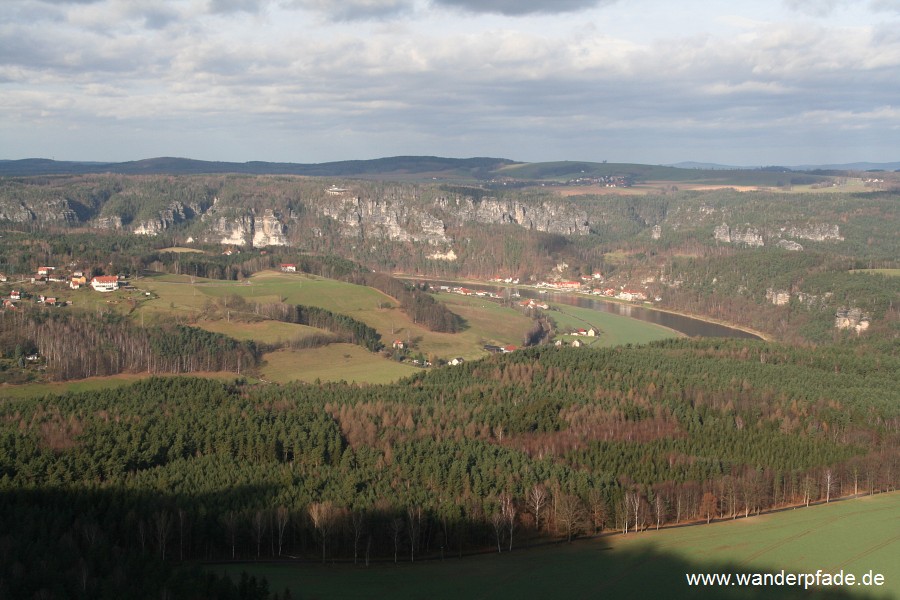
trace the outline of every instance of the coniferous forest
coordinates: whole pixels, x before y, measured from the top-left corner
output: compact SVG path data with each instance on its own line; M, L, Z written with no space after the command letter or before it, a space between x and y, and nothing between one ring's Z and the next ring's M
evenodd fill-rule
M392 385L362 386L343 384L269 386L178 377L148 379L126 388L2 402L0 411L0 598L266 597L265 582L243 581L237 586L190 566L204 561L286 558L330 562L416 561L424 558L516 549L534 542L747 515L786 505L802 505L848 495L894 490L900 477L900 390L896 385L900 358L890 352L874 358L853 344L803 348L760 342L682 339L640 347L582 350L544 346L420 374Z

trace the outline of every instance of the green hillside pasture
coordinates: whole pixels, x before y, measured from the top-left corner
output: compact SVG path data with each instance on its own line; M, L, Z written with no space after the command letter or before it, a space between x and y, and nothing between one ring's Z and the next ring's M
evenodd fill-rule
M167 252L179 254L188 253L195 253L204 254L206 253L202 250L186 247L173 246L165 248L159 250L159 252Z
M482 348L485 343L520 344L532 321L519 312L480 298L471 298L450 294L441 295L440 300L448 302L450 309L466 319L469 326L465 331L455 334L432 332L415 323L397 307L397 301L373 288L312 276L266 271L253 276L248 283L195 279L194 285L185 277L144 279L142 284L160 297L145 303L147 319L179 317L190 319L196 318L208 298L218 298L234 294L242 296L250 302L283 302L316 306L352 317L376 329L387 346L393 339L414 340L416 350L428 356L447 359L457 356L472 359L486 355Z
M420 371L418 368L397 362L369 352L357 345L340 343L314 349L294 351L281 350L264 355L263 359L262 376L264 380L280 383L295 381L315 382L316 380L327 381L341 381L368 383L390 383Z
M107 389L113 389L130 385L142 379L150 377L200 377L222 381L231 382L239 378L251 381L255 381L253 377L239 376L232 372L208 372L177 375L173 374L157 373L145 373L130 373L61 382L41 383L34 383L19 385L0 385L0 399L9 398L33 398L51 394L57 395L67 393L74 393Z
M217 567L237 579L242 571L268 579L270 591L281 593L289 587L294 598L412 598L445 599L548 598L838 598L900 598L900 492L712 524L623 535L608 535L598 538L505 553L411 564L380 564L367 568L344 564L263 565L241 564ZM852 573L859 579L870 570L883 575L886 583L880 587L821 588L814 593L795 587L688 587L685 573L814 573L820 569L828 573Z
M849 271L852 273L860 273L879 274L890 277L900 277L900 269L882 268L880 269L858 269Z
M599 330L600 336L595 338L580 336L576 338L593 347L608 347L630 343L639 344L680 336L676 331L661 326L634 319L600 311L566 305L554 304L548 314L554 319L559 329L564 330L593 327ZM562 336L564 340L570 342L575 338L571 336Z
M503 345L521 345L527 332L532 326L533 320L518 310L503 306L497 302L481 297L447 293L436 294L436 298L447 305L452 312L461 316L467 322L467 329L457 334L431 334L430 345L439 356L446 357L460 356L466 359L475 359L487 355L483 348L484 344Z
M240 340L252 340L260 343L271 344L278 344L321 334L329 334L325 330L298 324L269 320L265 320L257 322L246 322L222 320L210 321L199 321L194 325L210 332L219 333Z

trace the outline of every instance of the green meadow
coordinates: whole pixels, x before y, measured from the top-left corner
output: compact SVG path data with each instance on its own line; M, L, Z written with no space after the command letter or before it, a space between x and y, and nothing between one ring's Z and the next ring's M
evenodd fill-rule
M380 384L393 382L422 370L414 366L390 360L356 345L340 343L317 348L291 351L280 350L264 355L261 375L264 380L279 383L294 381L316 382L339 381Z
M675 331L658 325L614 314L591 309L559 304L553 304L549 315L553 318L561 332L582 328L587 329L592 327L599 331L599 335L595 337L563 335L559 336L568 343L576 339L593 347L608 347L630 343L639 344L679 336Z
M877 269L861 269L851 270L850 273L866 273L879 274L891 277L900 277L900 269L883 268Z
M352 317L376 329L388 346L394 339L413 342L416 351L438 358L462 357L472 359L485 355L483 344L521 344L525 333L531 325L531 320L520 312L480 298L470 298L452 294L441 294L439 299L447 303L451 310L465 319L467 326L464 331L455 334L432 332L415 323L397 307L396 300L372 288L314 276L266 271L255 275L245 282L220 281L169 275L142 280L142 285L159 297L145 303L133 318L139 318L140 311L146 311L145 320L176 318L194 320L208 300L237 294L250 302L282 302L315 306ZM201 327L247 340L247 334L236 334L245 324L214 324L200 321ZM249 336L259 341L269 341L282 334L276 326L272 332L262 332L263 326L258 326L260 337Z
M616 534L498 554L493 552L459 559L430 560L417 563L381 563L366 567L349 564L239 564L211 567L239 579L241 571L267 578L270 591L282 594L287 587L293 598L420 598L424 599L569 598L900 598L900 492L729 521L624 535ZM859 579L870 572L884 576L884 585L804 589L800 587L688 587L686 573L780 573L814 573L819 569L827 573L852 573Z
M106 389L113 389L130 385L142 379L150 377L167 377L176 375L155 373L145 373L132 373L60 382L40 383L32 383L21 385L0 385L0 399L7 398L34 398L52 394L76 393ZM200 377L229 382L239 378L236 374L231 372L205 372L201 373L177 375L183 377ZM240 378L250 381L255 381L254 378L241 376Z

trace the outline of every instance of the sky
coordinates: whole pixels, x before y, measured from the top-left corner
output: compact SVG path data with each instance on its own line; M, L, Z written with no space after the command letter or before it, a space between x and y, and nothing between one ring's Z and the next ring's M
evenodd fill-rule
M162 156L243 162L252 160L309 163L403 155L490 156L523 161L581 160L657 164L696 161L736 165L785 165L900 161L900 0L703 0L226 0L3 0L0 9L0 159L39 157L61 160L122 161Z

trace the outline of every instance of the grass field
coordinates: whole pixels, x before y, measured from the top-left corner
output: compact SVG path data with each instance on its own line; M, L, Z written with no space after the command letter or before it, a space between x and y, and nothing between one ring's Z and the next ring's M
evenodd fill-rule
M351 344L332 344L320 348L294 351L281 350L264 355L264 364L262 370L262 376L264 380L280 383L296 381L314 382L319 379L324 382L345 380L349 382L370 383L389 383L413 374L421 370L413 366L399 363L369 352L359 346Z
M600 331L600 335L594 338L582 336L576 337L564 335L560 337L566 341L570 342L574 339L578 339L582 342L593 347L609 347L628 343L639 344L678 336L679 334L672 330L650 323L613 314L585 308L557 304L551 306L555 309L548 314L556 321L558 327L563 330L594 327Z
M62 382L46 383L34 383L22 385L0 385L0 399L7 398L31 398L43 396L49 394L63 394L69 392L80 392L123 387L152 376L163 377L176 375L141 373L135 374L121 374L103 377L93 377L85 379ZM206 372L178 376L190 376L201 377L229 382L233 381L239 377L236 373L228 372ZM241 377L250 381L256 381L251 377Z
M398 308L394 299L372 288L312 276L266 271L255 275L246 283L195 278L193 285L187 276L164 276L142 280L142 285L160 296L144 304L146 320L175 318L192 319L198 315L207 299L238 295L252 302L283 302L316 306L350 316L376 329L387 345L395 338L415 341L415 349L428 356L443 358L462 357L472 359L486 355L482 348L485 343L520 344L525 333L531 325L531 321L519 312L482 299L445 294L439 298L467 321L468 329L456 334L432 332L415 323ZM234 325L231 330L235 331L240 326Z
M852 273L870 273L879 274L891 277L900 277L900 269L882 268L884 269L859 269L849 271Z
M900 492L707 525L611 536L519 551L413 564L381 564L367 568L348 565L265 565L241 564L217 567L237 578L243 570L268 579L270 591L281 593L289 587L294 598L425 598L429 599L566 598L900 598ZM884 586L831 588L805 592L802 588L758 587L688 587L685 573L814 573L820 569L828 573L853 573L858 579L871 570L884 576Z
M275 344L303 338L318 334L328 333L323 330L303 325L269 320L254 322L229 321L220 319L212 321L205 320L197 321L194 325L208 331L229 336L239 340L250 340L270 344Z
M184 253L198 253L202 254L206 253L202 250L186 247L173 246L165 248L159 250L159 252L168 252L181 254Z

